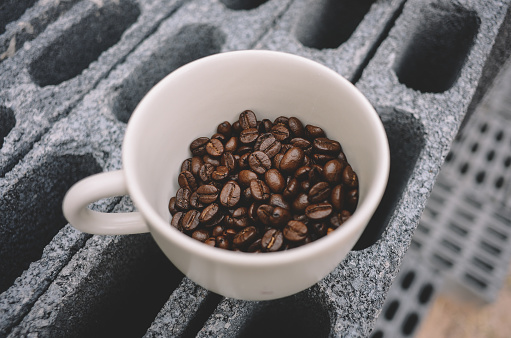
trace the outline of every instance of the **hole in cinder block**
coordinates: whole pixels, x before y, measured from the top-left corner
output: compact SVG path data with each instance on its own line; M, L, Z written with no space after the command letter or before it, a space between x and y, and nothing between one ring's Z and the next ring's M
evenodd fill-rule
M492 264L488 263L484 260L477 257L472 257L472 263L478 268L484 270L485 273L492 273L494 269L494 267Z
M214 26L205 24L193 24L182 27L174 36L169 37L166 41L162 42L160 47L150 58L150 62L145 62L132 71L131 75L126 78L118 90L119 92L113 103L113 113L117 119L123 122L127 122L136 106L143 97L154 85L171 72L183 65L202 57L220 52L221 48L225 41L225 35L221 30Z
M268 1L269 0L220 0L220 2L224 4L227 8L234 10L247 10L254 9L258 7Z
M10 132L14 127L16 123L16 119L14 113L11 109L1 106L0 107L0 149L1 149L4 143L5 138Z
M463 276L466 281L471 285L479 289L485 289L488 287L488 283L484 281L479 278L472 275L473 274L465 273Z
M395 315L396 314L400 304L398 300L393 300L388 306L384 314L385 319L389 320L389 321L393 319Z
M419 316L415 313L414 312L409 314L408 315L405 320L401 329L402 333L407 336L413 333L419 321Z
M428 283L422 287L418 296L419 301L421 304L425 304L429 302L433 294L434 290L433 286L430 284Z
M400 82L408 87L422 92L441 93L451 88L458 78L477 34L481 20L474 11L465 8L455 2L442 0L425 5L422 9L420 18L410 33L410 40L405 46L404 51L394 64L393 68Z
M98 59L101 54L119 41L124 31L135 22L140 14L140 9L133 0L127 1L120 1L110 0L105 2L93 12L92 11L79 22L66 31L41 53L42 54L29 65L29 72L36 84L42 87L49 85L57 85L78 75L94 61Z
M336 48L348 40L361 22L375 0L313 0L308 3L295 26L295 36L304 46L317 49Z
M89 153L84 155L50 155L44 158L44 161L33 168L2 196L0 202L0 261L0 292L8 288L29 264L39 258L44 248L62 227L67 224L62 212L62 201L65 194L72 184L85 177L103 170Z
M379 331L374 331L376 332L372 333L370 337L373 338L382 338L384 337L384 333L382 331L378 330Z
M388 224L413 172L420 154L425 145L424 133L425 133L422 123L411 114L388 108L378 110L387 134L390 150L390 171L388 183L382 200L375 213L354 248L354 250L359 250L367 248L378 240Z
M413 282L415 278L415 272L413 271L409 271L404 277L402 280L401 285L401 286L403 290L407 290L411 285Z
M29 7L33 6L36 0L2 0L0 3L0 35L6 31L6 25L12 21L18 20Z
M262 337L330 337L331 333L331 315L334 311L329 308L329 304L320 297L315 297L307 292L303 292L296 295L271 301L258 302L253 311L247 317L248 319L240 331L239 337L249 338Z

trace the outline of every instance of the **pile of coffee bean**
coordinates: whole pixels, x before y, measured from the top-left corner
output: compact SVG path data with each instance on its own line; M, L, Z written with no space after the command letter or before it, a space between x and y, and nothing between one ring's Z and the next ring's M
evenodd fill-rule
M169 200L169 210L172 216L171 225L195 239L212 246L230 250L250 252L271 252L285 250L306 244L326 235L340 226L352 215L358 205L358 178L347 160L339 142L329 139L322 128L311 125L304 126L300 120L294 117L278 117L273 122L267 119L259 121L253 111L245 109L234 123L226 121L219 124L216 133L210 137L199 137L190 144L191 157L182 163L178 181L180 187L175 196Z

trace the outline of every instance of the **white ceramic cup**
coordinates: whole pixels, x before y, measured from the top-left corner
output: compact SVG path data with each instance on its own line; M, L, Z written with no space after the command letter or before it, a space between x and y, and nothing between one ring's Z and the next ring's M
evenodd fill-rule
M194 61L174 71L155 86L137 106L128 124L123 145L123 170L92 175L77 183L68 192L63 202L64 215L73 226L84 232L96 234L124 234L150 232L159 246L176 267L197 284L224 296L247 300L267 300L291 295L312 286L333 270L354 246L381 200L388 179L390 158L387 138L379 117L367 100L351 83L329 68L299 56L273 51L250 50L221 53ZM229 251L208 246L181 233L170 225L169 200L179 188L177 178L183 161L190 156L189 145L196 137L213 135L221 121L235 122L244 109L252 109L260 120L267 118L272 120L279 116L297 117L304 123L322 127L330 138L340 142L348 160L359 177L359 203L356 211L349 220L332 233L314 242L288 251L256 254ZM102 198L129 194L139 212L109 214L92 211L88 208L89 204Z

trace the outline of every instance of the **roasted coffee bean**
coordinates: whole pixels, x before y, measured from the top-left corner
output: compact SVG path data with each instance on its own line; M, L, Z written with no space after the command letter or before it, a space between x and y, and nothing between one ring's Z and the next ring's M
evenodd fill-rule
M241 156L248 153L250 154L253 150L253 147L250 145L245 145L241 144L235 153Z
M196 230L192 233L191 237L199 241L204 242L209 238L209 233L207 230L203 229L198 229L200 230Z
M228 207L232 207L236 205L240 201L241 195L241 189L237 182L233 181L228 181L224 186L222 190L221 191L219 198L222 205Z
M249 155L248 162L250 167L255 173L260 174L264 174L267 170L271 168L271 159L264 152L260 151L256 151Z
M316 152L333 155L336 156L340 153L342 149L340 143L334 140L329 139L324 137L318 137L320 138L315 138L313 142L313 147Z
M291 214L289 210L284 208L278 206L274 208L269 220L271 225L278 227L281 227L285 225L291 218Z
M342 182L348 187L353 188L358 187L358 178L356 174L350 165L347 165L344 170L342 176Z
M209 155L209 154L205 154L207 155L202 156L202 161L203 159L204 164L210 164L215 167L219 165L220 165L220 158L218 157L214 157Z
M206 147L209 141L209 137L200 137L196 139L190 144L190 149L191 153L195 156L201 156L205 154L206 154Z
M238 164L234 156L231 152L224 152L222 155L220 163L223 166L227 167L229 173L233 173L237 168Z
M200 179L204 182L208 182L211 180L211 176L215 168L214 166L208 163L204 163L201 167L199 171L199 175Z
M193 192L197 189L197 183L195 178L191 171L183 171L179 174L178 179L178 183L181 188L186 188Z
M305 212L306 216L310 219L317 220L323 219L327 217L332 213L333 209L331 204L323 202L324 203L320 203L312 204L306 207Z
M201 185L197 190L197 192L198 198L201 203L208 204L213 203L217 198L219 194L219 189L213 185Z
M303 213L309 205L308 198L307 194L303 193L299 193L295 199L294 200L292 206L293 210L298 213Z
M311 166L313 164L309 156L307 156L307 150L305 150L304 153L305 153L304 160L302 165L305 166Z
M234 238L233 241L234 246L238 248L248 247L251 244L257 239L257 230L255 226L248 226L240 231Z
M296 179L300 181L307 180L309 179L309 173L311 169L311 167L309 166L304 166L300 167L295 171L294 176Z
M248 213L249 219L254 222L256 222L258 221L257 212L258 209L261 204L260 202L254 202L249 206Z
M230 247L230 243L228 239L224 236L223 235L221 236L216 237L216 247L223 249L229 249Z
M344 198L345 192L344 194L345 188L340 184L339 184L332 188L331 193L330 200L332 204L333 207L337 210L341 211L344 207Z
M226 228L228 229L225 229L222 235L223 236L229 240L229 242L232 242L233 238L234 238L238 231L234 229L230 228Z
M335 159L335 157L334 155L318 153L313 153L312 156L313 162L314 160L317 164L321 164L322 165L329 161L333 159Z
M323 181L323 167L319 165L315 164L311 166L311 169L309 173L309 180L312 185L314 185L319 182L322 181Z
M270 198L268 202L271 205L277 207L281 207L289 210L291 207L290 203L284 199L283 195L279 194L271 194Z
M191 171L191 158L190 158L186 159L186 160L182 162L181 168L181 172L186 171Z
M263 119L262 122L263 128L265 133L269 133L270 132L273 125L272 121L268 119Z
M304 127L302 123L298 118L294 117L290 117L288 120L288 125L291 132L294 137L299 137L301 138L305 136L305 131Z
M174 195L169 201L168 208L171 215L174 215L179 211L176 206L176 198Z
M250 168L249 165L249 160L248 162L249 156L252 154L249 152L246 153L240 156L238 162L238 166L241 170Z
M206 145L206 152L210 155L216 157L221 156L224 151L224 147L222 143L219 139L210 139L208 143Z
M233 211L232 216L233 221L233 225L239 228L242 228L248 226L250 222L248 215L248 209L245 207L239 207Z
M281 170L280 165L282 159L284 155L285 154L279 153L275 155L272 160L273 167L277 169L277 170Z
M259 136L259 132L257 128L249 128L242 131L241 132L239 138L240 142L244 144L249 144L255 142Z
M317 222L315 223L309 224L309 227L317 236L322 237L326 235L328 227L325 223L321 222Z
M309 180L305 180L300 182L300 187L301 191L307 194L308 194L311 187L311 182Z
M331 190L330 185L326 182L319 182L310 188L308 196L308 201L311 203L318 203L327 200L331 195Z
M284 189L286 186L284 176L276 169L269 169L264 175L265 181L268 186L273 193L281 193Z
M337 211L332 213L332 214L329 218L329 225L334 228L337 228L350 218L351 214L350 212L346 210L339 211Z
M250 170L241 170L239 174L239 181L242 186L247 187L250 185L250 181L256 179L258 179L258 177L256 173Z
M226 179L229 175L229 169L225 166L219 165L221 166L217 166L215 170L213 171L210 178L216 181L221 181Z
M245 110L240 114L239 121L239 125L240 125L242 129L256 128L257 126L257 120L256 116L254 112L250 110Z
M211 139L217 139L221 141L223 143L225 143L226 139L225 135L218 133L216 133L211 136Z
M258 201L264 201L269 199L270 195L270 190L266 183L258 179L250 181L250 186L252 198Z
M293 146L296 147L298 147L304 150L304 151L308 150L310 151L312 146L311 142L303 138L298 137L294 137L296 138L291 139L289 143Z
M283 236L288 240L292 242L298 242L303 240L307 237L308 233L308 229L306 225L302 222L294 220L290 220L284 228L283 231Z
M284 242L284 237L281 231L280 231L276 229L271 229L267 231L266 231L261 240L261 246L264 251L269 252L273 252L277 251L281 249Z
M200 169L203 165L204 164L202 158L198 156L194 156L191 160L191 170L190 170L194 176L198 177Z
M212 228L211 233L212 236L215 237L222 235L225 229L225 227L221 225L217 225Z
M305 137L311 141L315 139L315 138L326 137L326 135L323 129L319 127L311 125L306 125L305 128Z
M279 124L274 124L274 125L271 130L271 132L275 137L278 141L283 142L287 141L290 137L291 134L289 129L283 124L281 123L277 123Z
M263 204L258 207L257 212L257 218L262 224L269 225L271 224L271 218L275 207L265 204Z
M176 207L180 210L188 210L190 207L189 199L190 199L191 192L189 189L185 188L179 188L176 194Z
M306 215L304 214L293 214L293 220L299 221L305 223L303 224L308 224L309 221Z
M262 248L261 247L261 238L260 238L256 240L251 244L249 245L246 251L251 253L260 252Z
M199 222L207 226L212 226L218 224L217 220L221 217L221 212L218 204L216 203L212 203L203 209L199 216Z
M232 133L232 127L230 122L226 121L220 123L217 128L217 133L219 133L223 135L227 138L230 138Z
M246 187L248 188L243 189L241 195L242 202L245 204L249 204L252 200L252 196L250 187Z
M194 191L191 195L189 199L190 205L193 208L198 209L202 209L205 205L199 201L198 195L196 191Z
M293 177L288 183L286 187L283 192L283 197L289 200L290 200L297 196L300 191L300 184L298 180L294 178Z
M302 165L303 161L305 155L303 149L296 147L292 147L285 153L280 163L280 169L287 173L292 173Z
M181 222L183 217L185 213L180 211L173 215L171 222L171 225L177 229L181 231L182 229Z
M238 137L235 137L233 136L225 143L224 150L227 152L233 153L234 154L237 150L239 146L239 141Z
M210 246L215 247L216 245L216 239L215 237L211 237L209 238L205 241L203 242L206 244Z
M196 229L199 224L199 217L201 213L197 210L193 209L188 211L187 211L185 215L183 216L181 221L181 225L185 231L191 231Z
M281 142L278 141L272 133L267 133L260 135L254 146L254 150L257 151L262 151L266 154L267 154L269 158L273 158L274 156L280 152L282 146Z
M323 176L328 183L333 184L337 184L341 183L341 179L343 172L344 168L344 164L340 161L338 159L334 159L329 161L324 165L323 170Z
M351 212L352 212L356 209L358 202L358 189L353 189L349 191L348 192L345 199L346 209Z
M277 117L274 121L274 125L278 124L282 124L286 126L288 125L288 122L289 118L284 116L281 116Z

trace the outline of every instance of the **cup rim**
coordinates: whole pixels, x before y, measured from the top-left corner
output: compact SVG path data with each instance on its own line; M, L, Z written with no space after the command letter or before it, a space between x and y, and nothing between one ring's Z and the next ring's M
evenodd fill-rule
M186 251L210 260L214 257L215 261L232 265L251 267L258 267L279 266L295 261L305 259L320 252L335 250L336 244L344 238L353 236L365 228L368 223L362 221L369 213L369 218L373 215L381 200L387 184L390 168L390 154L388 140L382 123L377 113L364 95L349 81L333 70L317 62L298 55L283 52L266 50L241 50L220 53L207 56L188 63L175 70L160 81L148 92L136 107L128 123L123 143L122 156L124 172L128 190L131 198L146 221L151 233L156 232L163 234L168 241ZM372 130L377 134L380 141L377 145L380 166L380 170L376 173L374 183L371 187L363 203L358 205L357 209L349 219L340 228L328 235L308 244L290 250L259 254L231 251L209 246L181 233L162 218L144 195L143 190L134 170L136 159L135 151L137 142L135 137L137 126L144 118L144 112L154 99L159 96L168 84L176 78L185 75L199 64L204 66L214 63L219 59L238 58L240 57L275 58L286 58L301 62L304 66L311 67L316 71L334 78L362 105L365 112L371 116Z

